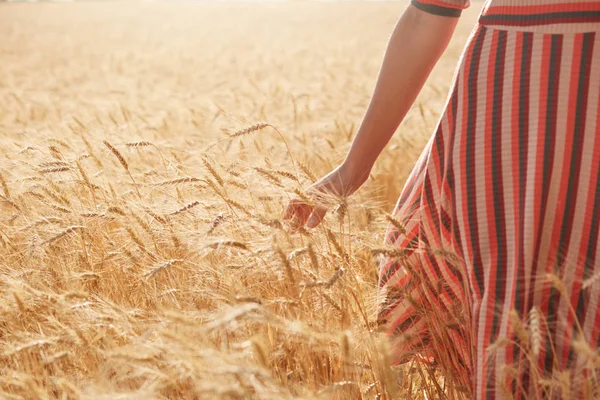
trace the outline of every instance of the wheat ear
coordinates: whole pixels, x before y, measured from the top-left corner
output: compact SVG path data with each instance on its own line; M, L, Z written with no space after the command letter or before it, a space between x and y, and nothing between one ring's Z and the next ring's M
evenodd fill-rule
M134 187L139 198L141 199L142 197L138 189L137 183L135 181L129 169L129 166L127 162L120 152L107 141L105 139L103 142L108 149L112 152L119 161L123 168L126 170L130 177L134 185Z
M274 126L270 124L266 123L259 123L252 126L239 131L233 133L229 135L230 138L234 138L246 135L250 133L258 131L268 127L272 128L279 136L282 140L284 144L292 162L292 166L296 172L296 181L300 182L299 181L297 163L289 145L283 134Z

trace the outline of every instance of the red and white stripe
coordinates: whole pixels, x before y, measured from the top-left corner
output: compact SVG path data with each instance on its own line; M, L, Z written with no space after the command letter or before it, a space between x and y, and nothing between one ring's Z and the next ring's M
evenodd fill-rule
M571 345L580 333L594 349L600 344L600 279L584 290L582 282L600 273L600 31L551 34L527 30L497 29L489 25L478 25L460 62L453 90L439 125L410 176L393 214L407 226L404 234L389 226L386 244L413 249L404 260L383 260L380 269L380 318L392 339L397 363L415 359L437 362L472 391L472 397L479 399L501 399L507 389L518 399L540 396L544 389L535 380L569 369L573 372L573 395L583 386L576 383L591 371ZM539 308L547 321L549 336L543 332L541 350L533 365L516 343L500 349L491 356L486 348L503 337L518 342L508 314L514 309L525 319L533 307ZM549 272L561 278L569 294L565 297L545 279ZM504 374L504 365L513 366L520 374L514 378ZM460 262L443 255L453 252ZM584 2L586 7L595 7L595 2Z

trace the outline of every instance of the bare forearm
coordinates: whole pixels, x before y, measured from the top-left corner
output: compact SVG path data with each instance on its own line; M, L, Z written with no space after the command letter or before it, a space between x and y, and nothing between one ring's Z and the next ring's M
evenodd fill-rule
M412 105L430 73L449 42L457 22L458 18L446 17L429 14L409 6L398 22L389 42L374 93L355 139L344 163L352 170L368 174L375 161L390 139Z

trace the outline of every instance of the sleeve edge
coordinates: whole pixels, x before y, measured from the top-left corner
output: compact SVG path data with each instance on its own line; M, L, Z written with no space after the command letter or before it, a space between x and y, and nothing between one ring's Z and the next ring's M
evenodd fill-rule
M423 3L417 0L411 0L411 4L420 10L428 13L440 16L451 17L460 17L463 9L459 9L430 4Z

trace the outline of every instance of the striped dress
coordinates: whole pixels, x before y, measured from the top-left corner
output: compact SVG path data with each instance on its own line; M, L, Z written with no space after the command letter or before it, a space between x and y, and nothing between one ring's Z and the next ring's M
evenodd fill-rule
M417 360L435 365L454 380L454 387L467 398L488 399L586 398L599 399L600 265L600 0L491 0L487 2L457 68L451 92L439 124L408 179L394 211L395 221L386 231L386 245L402 249L402 256L385 258L380 265L379 281L378 320L390 337L396 364ZM437 15L458 16L469 0L412 0L413 6Z

